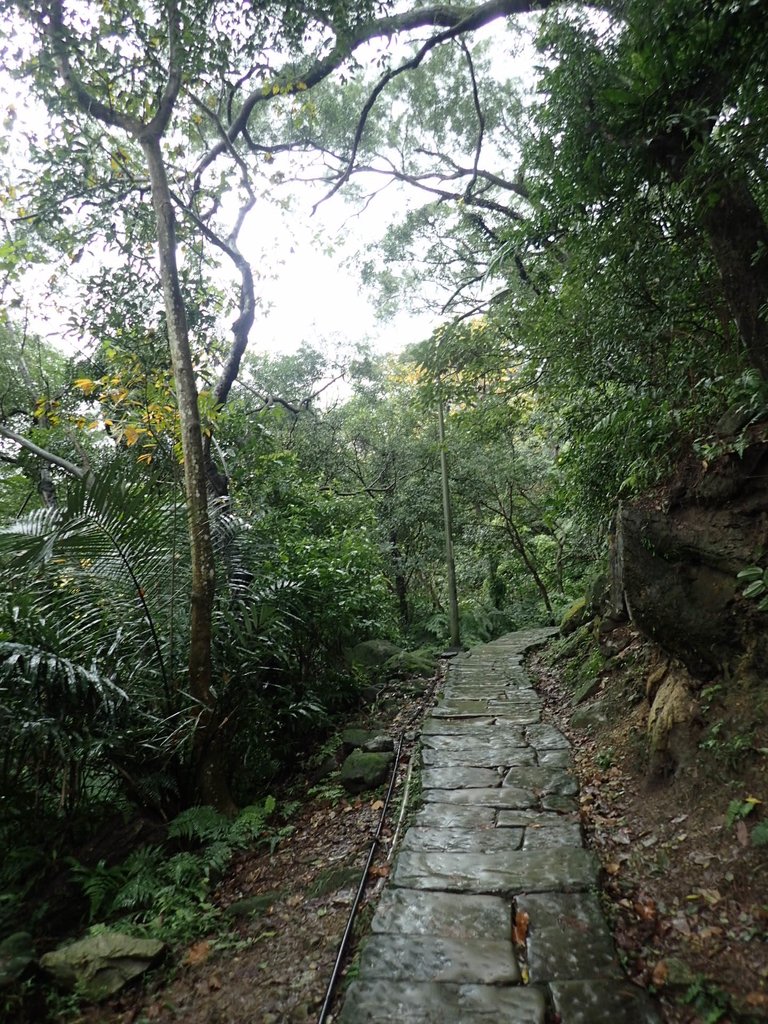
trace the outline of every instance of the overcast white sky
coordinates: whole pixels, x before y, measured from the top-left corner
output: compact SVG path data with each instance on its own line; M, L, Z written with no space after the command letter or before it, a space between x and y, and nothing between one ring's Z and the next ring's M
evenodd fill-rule
M316 344L323 341L356 342L367 339L381 352L396 351L429 335L438 322L437 316L432 318L405 310L394 320L384 323L378 321L371 294L361 286L355 263L355 254L362 253L382 235L390 218L403 208L403 201L378 199L361 217L356 217L353 206L336 197L311 216L313 196L306 190L297 194L292 212L284 214L266 203L252 214L254 236L249 245L249 223L244 229L240 245L255 267L261 266L265 253L274 253L274 279L265 282L264 290L272 306L267 313L258 315L252 334L250 350L274 353L291 352L303 343ZM329 256L317 235L325 239L336 239L336 252Z

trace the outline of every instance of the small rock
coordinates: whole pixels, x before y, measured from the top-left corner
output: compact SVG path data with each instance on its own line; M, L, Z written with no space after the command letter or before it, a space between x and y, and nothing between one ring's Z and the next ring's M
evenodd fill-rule
M573 695L573 701L574 705L578 705L591 698L596 695L602 684L601 677L597 676L588 680L576 689Z
M589 730L607 722L609 717L607 702L603 700L599 700L588 706L580 707L575 711L571 717L570 724L574 729Z
M380 735L368 740L362 745L363 752L376 753L394 751L394 741L392 737L385 735Z
M262 915L276 902L282 899L283 894L275 891L265 893L235 901L225 908L224 915L231 917L245 917Z

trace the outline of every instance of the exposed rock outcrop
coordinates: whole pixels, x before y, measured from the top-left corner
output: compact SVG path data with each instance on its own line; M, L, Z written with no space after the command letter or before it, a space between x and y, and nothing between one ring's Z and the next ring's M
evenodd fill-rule
M645 500L619 509L612 551L611 612L615 616L622 601L632 621L695 675L704 678L723 673L733 676L764 675L768 667L768 616L740 595L744 585L737 577L738 571L763 559L768 545L768 443L761 440L748 446L741 457L732 451L709 463L703 461L687 466L688 480L678 481L654 501Z

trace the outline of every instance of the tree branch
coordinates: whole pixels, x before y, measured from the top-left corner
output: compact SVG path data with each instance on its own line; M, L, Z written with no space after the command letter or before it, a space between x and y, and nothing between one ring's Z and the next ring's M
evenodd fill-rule
M550 6L554 0L489 0L473 8L440 4L372 20L357 27L343 37L337 37L336 44L328 55L303 71L297 68L286 69L276 77L274 84L286 86L300 82L309 89L326 79L363 45L378 38L390 38L399 34L423 28L444 28L447 32L440 33L429 42L424 55L441 42L478 29L500 18L542 10ZM199 162L195 171L195 180L199 182L201 174L240 136L246 132L251 114L258 105L272 99L272 90L263 88L253 91L245 98L237 115L228 129L226 142L222 140L213 146ZM241 81L246 81L249 75L244 75ZM385 81L378 93L387 85Z
M66 459L40 447L28 439L5 426L0 423L0 436L6 437L45 461L62 469L69 475L79 479L85 479L88 475L83 469Z

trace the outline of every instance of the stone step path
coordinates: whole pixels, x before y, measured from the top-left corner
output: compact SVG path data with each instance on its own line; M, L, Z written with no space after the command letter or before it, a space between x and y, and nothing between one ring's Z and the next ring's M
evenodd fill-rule
M383 893L361 953L359 976L349 985L338 1020L342 1024L657 1024L661 1020L646 993L625 981L596 894L598 862L583 845L568 741L556 728L541 722L541 701L521 663L525 652L551 635L552 629L513 633L461 655L450 663L442 698L422 727L422 803L403 839L388 886ZM513 923L528 914L525 950L513 944Z

